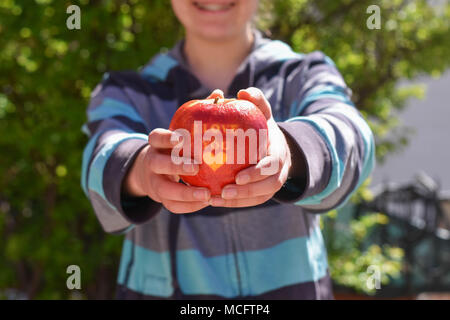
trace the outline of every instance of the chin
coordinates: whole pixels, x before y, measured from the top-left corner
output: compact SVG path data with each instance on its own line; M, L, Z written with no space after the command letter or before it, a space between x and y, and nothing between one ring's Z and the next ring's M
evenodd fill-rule
M204 39L212 41L226 41L227 39L238 38L247 33L249 26L247 25L242 25L229 23L225 23L221 24L218 23L214 25L210 24L204 25L206 24L201 24L194 27L190 29L191 32Z
M258 0L172 0L172 6L177 17L185 28L187 32L194 34L199 37L213 41L224 40L234 37L240 36L244 32L248 24L257 8Z
M236 36L239 32L235 30L230 30L222 28L204 28L197 31L197 36L198 34L201 38L206 39L212 41L222 41Z

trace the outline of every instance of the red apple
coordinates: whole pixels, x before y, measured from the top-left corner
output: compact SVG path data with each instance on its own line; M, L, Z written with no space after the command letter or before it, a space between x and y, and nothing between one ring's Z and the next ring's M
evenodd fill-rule
M220 195L223 187L228 184L235 183L236 174L243 169L257 163L266 153L268 144L267 122L262 112L252 103L246 100L215 98L217 99L195 100L187 102L180 107L173 116L169 129L175 131L189 133L186 139L191 138L189 149L178 150L181 157L196 159L199 166L199 173L194 176L181 176L181 179L189 185L209 188L212 195ZM185 155L187 150L190 155Z

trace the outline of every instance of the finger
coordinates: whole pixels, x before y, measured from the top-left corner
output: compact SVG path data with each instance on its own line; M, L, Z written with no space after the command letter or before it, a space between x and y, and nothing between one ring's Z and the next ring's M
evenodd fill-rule
M208 202L211 196L210 192L207 188L187 186L183 184L175 182L167 178L163 178L159 183L157 191L159 197L165 200L179 201L188 202L198 201L203 202Z
M263 180L267 178L272 175L278 173L282 165L281 161L278 157L274 156L267 156L262 159L255 165L242 170L236 175L236 183L239 185L243 185Z
M165 200L163 203L164 207L169 211L176 214L181 214L194 212L202 209L208 206L210 204L207 202L185 202L169 200Z
M251 183L245 185L241 185L231 184L224 187L221 194L222 198L227 200L232 199L241 199L252 198L266 195L273 194L280 190L284 183L280 175L275 175L267 178L263 180Z
M253 197L255 198L242 199L238 199L226 200L219 197L214 197L210 199L209 203L211 206L218 207L246 207L255 206L263 203L267 201L272 198L272 195L263 195L265 196Z
M215 89L206 99L216 99L214 98L224 99L224 95L223 91L219 89Z
M285 182L286 182L289 176L289 171L291 167L289 162L289 164L284 165L281 171L280 176L279 178L282 183L283 186Z
M266 120L270 119L272 116L271 106L270 105L266 98L260 89L254 87L250 87L246 89L244 89L239 91L237 95L238 99L248 100L249 101L256 105L263 113L266 118Z
M159 203L163 202L162 201L162 200L159 196L155 190L159 190L158 189L159 182L165 177L162 175L152 174L151 178L147 179L148 183L146 186L146 192L148 197Z
M199 165L192 163L191 159L186 159L182 160L180 164L176 164L172 159L171 155L169 155L157 152L153 152L150 156L148 163L150 167L150 170L157 174L176 175L196 175L199 169Z
M172 131L160 128L156 128L158 129L155 129L151 132L150 133L148 137L148 141L151 146L155 148L164 148L162 149L172 148L178 143L178 139L175 139L175 137Z

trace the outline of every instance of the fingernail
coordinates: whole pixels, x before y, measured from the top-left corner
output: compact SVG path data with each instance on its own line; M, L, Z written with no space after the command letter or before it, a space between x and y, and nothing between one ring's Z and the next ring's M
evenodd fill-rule
M229 199L235 198L237 196L237 192L236 188L230 187L231 188L227 188L223 189L222 194L222 198Z
M211 198L209 202L210 205L215 206L221 206L225 204L225 201L221 198Z
M193 194L194 198L196 198L198 200L207 200L208 198L208 192L205 190L201 190L201 189L199 190L195 190Z
M246 174L242 174L244 175L240 175L236 178L236 182L239 184L245 184L249 182L250 180L250 176Z

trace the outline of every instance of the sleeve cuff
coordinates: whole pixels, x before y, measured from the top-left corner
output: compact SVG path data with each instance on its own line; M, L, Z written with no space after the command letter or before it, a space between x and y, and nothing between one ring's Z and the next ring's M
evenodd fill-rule
M311 126L307 123L298 121L290 122L279 122L278 125L282 131L291 142L290 147L294 147L297 150L291 150L291 154L295 155L293 161L296 161L295 157L303 157L305 177L301 179L293 177L288 178L284 186L275 194L274 199L279 202L291 203L295 203L306 198L319 193L327 186L331 173L331 156L328 148L318 132Z
M140 139L128 139L119 145L114 151L105 167L103 175L104 176L103 183L104 192L107 199L119 212L124 218L132 224L141 224L146 222L158 213L163 206L159 203L147 197L133 198L125 198L122 194L122 184L124 179L140 150L147 145L147 141Z

